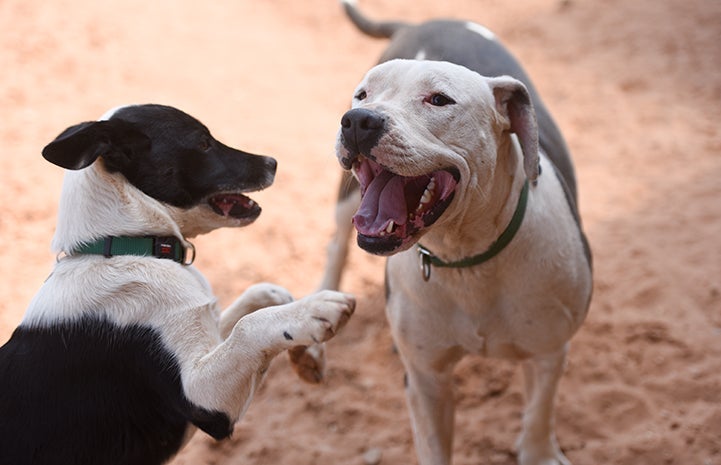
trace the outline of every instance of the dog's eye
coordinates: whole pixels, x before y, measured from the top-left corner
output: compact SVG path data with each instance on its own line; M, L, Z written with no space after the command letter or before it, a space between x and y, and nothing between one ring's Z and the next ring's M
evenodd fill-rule
M436 93L427 98L426 101L432 105L437 106L444 106L453 104L457 103L454 100L441 93Z
M362 90L361 91L357 93L354 97L355 99L360 100L364 100L367 96L367 95L366 91Z

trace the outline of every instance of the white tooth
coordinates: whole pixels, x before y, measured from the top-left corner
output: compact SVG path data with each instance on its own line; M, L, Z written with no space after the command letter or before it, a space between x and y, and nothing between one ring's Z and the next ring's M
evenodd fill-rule
M393 220L391 220L388 225L385 231L390 234L393 230L395 225Z
M431 178L429 183L423 193L419 204L416 209L416 212L422 210L423 206L430 201L435 192L435 178Z
M423 203L427 203L431 198L435 192L435 180L436 179L432 178L425 190L422 197L421 202Z

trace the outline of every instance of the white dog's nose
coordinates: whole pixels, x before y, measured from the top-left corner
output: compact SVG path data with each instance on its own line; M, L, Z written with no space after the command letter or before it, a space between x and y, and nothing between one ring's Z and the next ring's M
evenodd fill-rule
M345 169L350 169L355 158L361 154L371 158L370 151L378 142L385 130L385 124L386 118L380 113L360 108L350 110L344 114L341 120L341 143L349 153L349 156L342 159L342 164Z

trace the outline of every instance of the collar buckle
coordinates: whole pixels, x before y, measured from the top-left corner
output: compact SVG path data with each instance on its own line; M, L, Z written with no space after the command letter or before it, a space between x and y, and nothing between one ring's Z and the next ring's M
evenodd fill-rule
M182 245L176 237L170 236L164 237L155 237L153 243L153 255L158 258L166 259L177 260L181 251L184 252Z

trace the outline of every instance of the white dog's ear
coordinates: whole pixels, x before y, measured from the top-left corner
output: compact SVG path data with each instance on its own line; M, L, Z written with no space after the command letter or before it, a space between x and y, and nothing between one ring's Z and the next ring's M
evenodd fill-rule
M535 181L539 174L538 133L537 121L529 94L525 86L519 81L507 76L489 79L489 84L494 95L497 111L508 120L510 131L516 134L520 143L524 158L524 168L527 178L531 181Z
M45 159L58 166L72 170L80 170L92 164L97 158L102 156L110 169L118 169L127 164L132 156L148 149L150 142L148 138L130 123L120 120L84 122L70 127L65 130L43 149L42 154Z

